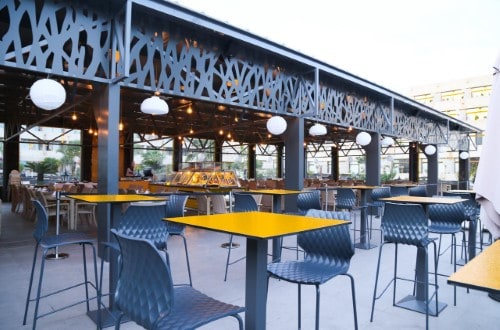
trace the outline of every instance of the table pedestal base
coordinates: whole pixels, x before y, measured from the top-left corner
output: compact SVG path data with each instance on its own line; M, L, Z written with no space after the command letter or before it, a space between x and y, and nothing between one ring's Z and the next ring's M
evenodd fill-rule
M58 260L65 259L69 257L69 254L67 253L57 253L53 254L50 254L46 255L46 259L49 260Z
M395 304L398 307L404 308L410 310L425 314L426 312L426 304L424 300L418 300L414 295L409 295ZM436 301L432 299L429 303L429 315L433 316L437 316L448 304L438 302L437 311L436 310Z

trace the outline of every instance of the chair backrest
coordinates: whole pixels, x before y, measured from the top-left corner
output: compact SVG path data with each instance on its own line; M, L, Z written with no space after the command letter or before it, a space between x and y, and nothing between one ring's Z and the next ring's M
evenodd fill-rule
M234 193L234 201L233 212L241 212L258 211L258 206L254 198L251 194L241 193Z
M346 224L303 233L298 235L298 244L305 252L305 259L317 262L325 262L341 266L344 272L347 272L351 258L354 254L354 246L351 240L348 224ZM328 219L350 220L350 212L344 212L328 211L312 209L306 212L306 216Z
M189 196L190 195L180 194L171 194L165 204L166 206L166 217L180 217L184 216L185 209L187 200Z
M224 195L220 195L218 194L216 195L212 195L211 197L213 209L213 213L216 214L220 214L227 213L227 208L226 201L224 197Z
M118 308L133 321L145 328L150 329L154 327L156 321L160 316L167 315L171 312L174 301L174 293L171 272L165 254L159 252L151 242L141 238L128 236L113 229L111 231L115 236L120 246L121 256L119 276L115 293L115 303Z
M381 198L384 198L391 197L391 192L390 187L376 187L378 188L374 188L371 192L371 197L372 201L380 201Z
M336 200L336 208L339 209L345 209L350 210L356 206L357 200L355 192L350 188L339 187L338 189L337 187Z
M167 224L161 219L165 217L165 206L163 203L155 204L136 204L134 203L130 205L122 216L117 227L117 232L126 235L151 240L158 249L165 249L166 245L166 240L168 236Z
M381 227L384 239L386 242L406 244L420 247L425 246L424 242L428 237L428 220L423 207L419 204L409 204L386 202L381 222Z
M187 200L190 195L184 194L183 195L177 194L171 194L169 198L165 205L165 217L169 218L174 217L183 217L184 215ZM185 228L185 225L169 221L166 221L167 229L170 234L179 234L183 232Z
M33 236L37 242L41 242L40 241L48 230L48 216L47 212L45 208L41 203L41 202L37 200L33 200L32 202L34 206L36 211L36 215L37 219L35 228L33 232Z
M408 188L405 186L390 186L390 188L391 196L395 196L408 195Z
M443 196L459 198L465 199L467 200L461 203L464 205L466 215L468 220L472 220L473 221L479 219L480 209L480 204L473 198L472 194L465 192L453 192L445 191L444 193L443 191Z
M410 187L408 190L408 195L413 196L417 196L426 197L428 196L427 187L428 186L422 185L418 185L420 186Z
M313 191L303 192L297 195L297 206L300 213L304 213L305 214L308 210L313 209L322 210L320 190L311 190Z
M460 230L462 222L465 221L467 217L465 212L465 208L463 203L455 203L451 204L432 204L428 206L428 216L431 224L448 227L449 228L455 228L456 230Z

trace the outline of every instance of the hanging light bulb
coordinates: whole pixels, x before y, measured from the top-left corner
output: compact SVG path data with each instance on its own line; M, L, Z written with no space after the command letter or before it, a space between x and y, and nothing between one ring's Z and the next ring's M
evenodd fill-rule
M279 116L273 116L267 121L266 125L267 129L271 134L276 135L280 135L285 132L285 131L287 127L287 123L285 119L283 117Z
M76 111L73 111L72 118L73 121L76 121L77 120L77 116L75 112Z
M30 98L36 106L42 109L47 110L53 110L59 108L65 102L66 98L66 92L63 86L58 82L54 80L50 79L40 79L35 82L31 87L29 92Z
M141 104L140 110L144 113L154 115L161 115L168 114L169 110L168 104L162 99L155 95L144 100Z
M356 143L362 146L366 146L366 145L370 144L371 140L371 136L369 133L365 132L361 132L357 134L356 139Z
M120 120L119 127L119 131L123 131L124 127L123 121L122 123Z
M309 130L309 134L312 136L319 136L326 135L327 133L327 131L326 126L318 123L315 123Z
M382 139L381 143L383 147L387 147L392 146L395 142L393 138L388 136L387 136Z
M437 149L436 148L434 145L427 145L424 149L425 154L429 155L433 155L435 154Z

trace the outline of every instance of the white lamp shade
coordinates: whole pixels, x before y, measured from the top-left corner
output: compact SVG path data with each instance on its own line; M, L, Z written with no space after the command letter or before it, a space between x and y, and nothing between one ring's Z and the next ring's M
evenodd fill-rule
M57 81L45 78L38 80L31 86L29 94L32 101L36 106L42 109L47 110L53 110L59 108L65 102L66 98L66 92L63 86Z
M153 96L146 99L141 103L141 107L140 108L143 113L155 115L161 115L168 114L169 110L168 104L162 99L157 96Z
M370 144L371 140L371 136L369 133L365 132L361 132L357 134L356 139L356 143L362 146L366 146L366 145Z
M424 152L428 155L434 155L436 152L436 147L433 145L427 145L424 150Z
M465 160L469 158L469 153L465 151L461 151L459 155L460 159Z
M283 117L279 116L273 116L266 122L267 129L271 134L275 135L279 135L285 132L285 131L287 127L287 123L285 119Z
M383 138L381 142L382 146L387 147L392 146L395 142L393 138L388 136L387 136Z
M315 123L309 130L309 134L312 136L319 136L326 135L327 133L326 125L325 127L324 125L317 123Z

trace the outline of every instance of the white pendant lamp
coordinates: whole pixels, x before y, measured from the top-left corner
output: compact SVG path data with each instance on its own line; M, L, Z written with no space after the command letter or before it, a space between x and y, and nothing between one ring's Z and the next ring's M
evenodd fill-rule
M382 139L381 143L383 147L387 147L392 146L395 142L393 138L388 136L387 136Z
M319 136L326 135L327 133L327 131L326 126L318 123L315 123L309 130L309 134L312 136Z
M42 109L47 110L53 110L59 108L65 102L66 98L66 92L63 86L58 82L54 80L45 78L38 80L31 86L29 94L32 101L36 106Z
M362 146L366 146L366 145L370 144L371 140L371 136L369 133L365 132L361 132L357 134L356 139L356 143Z
M287 127L287 123L285 119L283 117L279 116L273 116L267 121L266 125L267 129L271 134L275 135L279 135L285 132L285 131Z
M434 155L436 152L436 147L433 145L427 145L424 150L425 154L430 155Z
M162 99L155 95L148 98L143 101L140 108L141 112L148 114L155 115L161 115L168 114L169 110L168 104Z
M460 159L465 160L469 158L469 153L465 151L461 151L463 152L460 152L459 157Z

